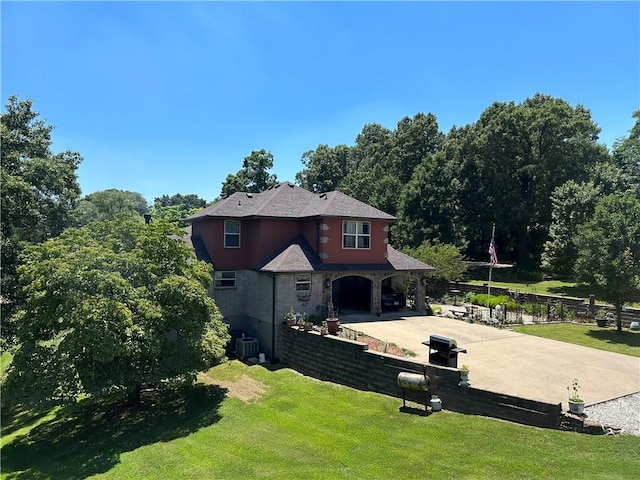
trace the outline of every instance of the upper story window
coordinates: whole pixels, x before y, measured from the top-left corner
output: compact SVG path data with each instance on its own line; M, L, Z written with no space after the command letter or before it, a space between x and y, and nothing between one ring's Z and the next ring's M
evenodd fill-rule
M236 288L236 271L214 271L214 288Z
M370 239L371 235L370 230L370 221L343 221L343 239L342 246L346 249L370 249Z
M309 292L311 289L311 274L297 274L295 279L296 283L296 292Z
M224 227L224 248L240 248L240 220L225 220Z

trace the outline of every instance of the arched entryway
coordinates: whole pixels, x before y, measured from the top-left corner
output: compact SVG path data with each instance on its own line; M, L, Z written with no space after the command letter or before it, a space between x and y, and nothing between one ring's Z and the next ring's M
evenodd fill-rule
M364 272L360 275L354 274L350 275L330 274L325 277L323 300L324 304L339 312L351 311L366 312L379 314L382 310L382 295L383 285L388 285L405 295L405 304L403 308L410 308L420 312L424 312L424 285L420 276L406 272L390 275L386 273L378 272L370 273Z
M371 308L371 292L372 288L371 284L371 280L362 276L352 275L338 278L332 282L332 296L334 307L341 311L350 310L370 312Z

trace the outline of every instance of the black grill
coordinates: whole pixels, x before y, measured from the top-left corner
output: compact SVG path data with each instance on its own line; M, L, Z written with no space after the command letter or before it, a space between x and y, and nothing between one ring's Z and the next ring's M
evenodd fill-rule
M431 335L428 341L421 342L423 344L429 346L429 362L436 365L457 368L458 356L459 353L467 353L466 349L458 347L456 340L450 338L437 335Z

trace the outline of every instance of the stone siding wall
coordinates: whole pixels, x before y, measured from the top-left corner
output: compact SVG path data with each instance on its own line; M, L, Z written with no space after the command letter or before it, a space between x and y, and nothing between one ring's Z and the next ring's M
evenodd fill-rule
M270 323L273 316L273 305L272 300L274 279L271 276L253 271L243 271L242 274L247 279L246 283L247 287L243 292L243 297L240 301L244 303L247 315L266 321Z
M318 306L323 306L322 295L324 278L322 274L312 275L312 287L309 298L299 297L295 290L295 274L279 274L274 277L268 274L247 270L236 271L236 288L213 288L210 292L231 330L242 330L247 336L258 338L260 353L266 353L269 357L273 355L273 338L279 334L279 328L272 329L274 317L277 328L282 323L285 313L293 306L294 312L312 314L318 313ZM274 288L275 280L275 318L273 300ZM276 349L275 355L279 356Z
M253 285L251 276L252 272L244 270L236 271L236 286L232 288L216 288L212 287L210 293L224 317L240 317L248 314L246 301L247 293Z
M318 308L323 306L322 296L323 290L323 280L324 276L321 274L311 274L311 291L308 298L304 296L299 296L296 292L296 274L279 274L277 278L276 295L276 323L280 323L284 318L285 313L292 307L295 313L319 314Z

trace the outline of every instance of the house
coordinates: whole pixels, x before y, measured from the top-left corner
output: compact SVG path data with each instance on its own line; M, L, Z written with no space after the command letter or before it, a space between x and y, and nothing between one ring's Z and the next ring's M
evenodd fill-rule
M295 312L326 316L328 308L336 308L340 312L355 310L377 313L381 311L381 291L390 287L400 292L408 280L416 292L416 310L425 311L422 276L433 268L394 249L388 242L389 225L397 218L338 191L316 194L287 182L283 182L262 193L236 193L212 204L186 219L190 226L192 243L198 258L210 262L214 268L214 281L211 293L232 331L242 331L259 341L260 351L275 357L276 336L285 314L292 307Z

